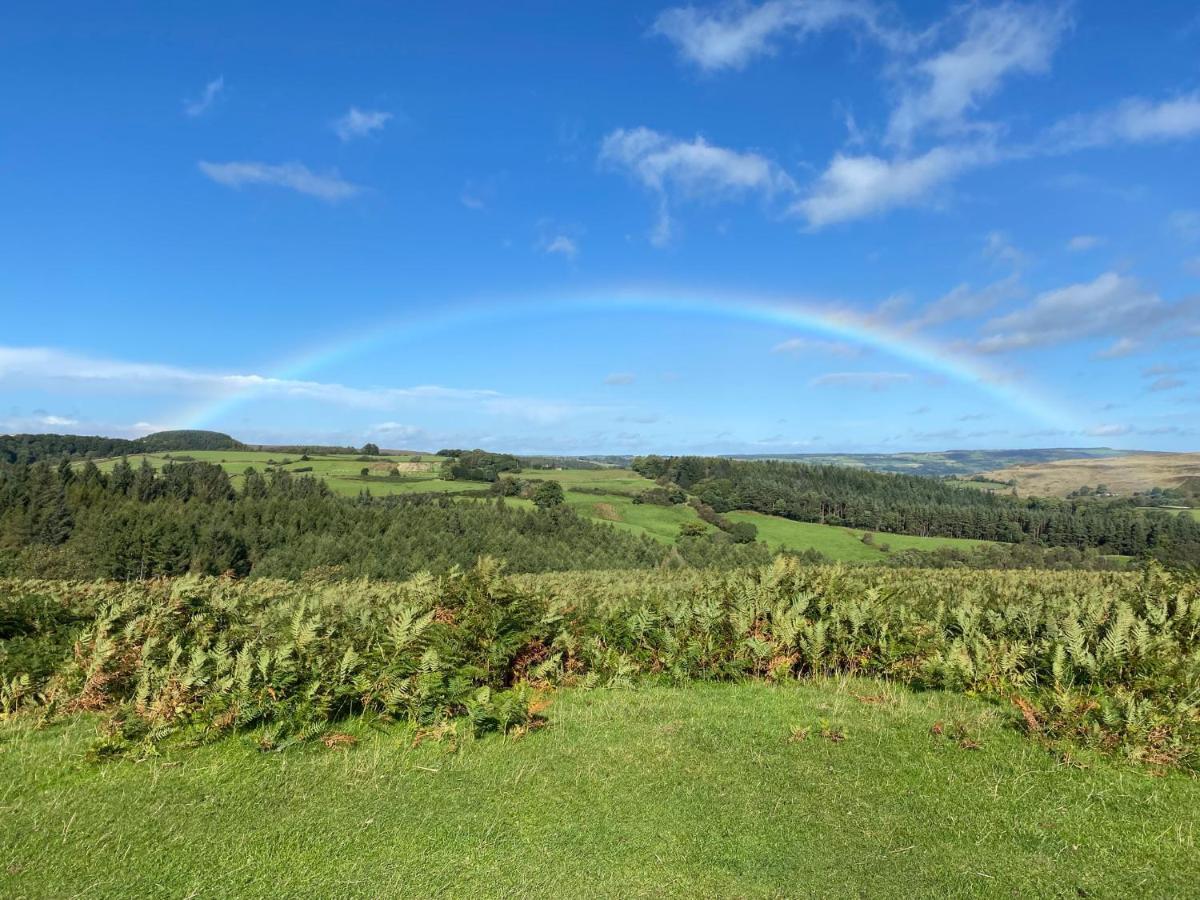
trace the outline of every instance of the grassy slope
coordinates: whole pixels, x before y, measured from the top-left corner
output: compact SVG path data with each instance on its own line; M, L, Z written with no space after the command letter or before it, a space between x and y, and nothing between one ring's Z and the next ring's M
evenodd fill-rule
M550 727L520 739L487 738L452 754L441 744L412 745L408 731L358 732L363 743L349 750L302 749L261 755L240 739L148 762L82 763L87 722L41 731L0 728L0 894L15 896L239 895L244 896L912 896L1187 895L1199 877L1200 781L1176 774L1161 778L1101 760L1084 769L1064 766L1001 721L997 710L962 696L924 694L853 681L773 687L762 683L561 693L549 710ZM929 731L936 721L963 723L982 748L970 751ZM846 731L839 744L820 736L821 719ZM788 740L798 726L812 729L804 741Z
M851 561L876 561L886 556L880 546L886 544L891 552L909 549L932 550L944 546L966 548L983 545L989 542L965 539L901 535L879 532L874 533L874 543L871 547L862 542L863 531L859 530L795 521L780 517L753 512L737 511L726 514L730 520L752 522L758 529L758 537L774 547L780 546L797 550L814 548L834 560Z

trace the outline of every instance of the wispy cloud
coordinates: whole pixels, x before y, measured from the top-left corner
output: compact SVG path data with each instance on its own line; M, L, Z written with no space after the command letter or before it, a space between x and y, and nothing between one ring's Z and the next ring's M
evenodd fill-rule
M927 203L930 194L964 172L996 160L997 152L989 143L937 147L917 157L887 160L873 155L848 156L838 153L818 179L808 195L794 204L793 211L803 216L811 228L817 229L836 223L879 215L898 207L915 206Z
M478 400L502 396L497 392L488 390L460 389L429 385L404 388L356 388L340 384L281 378L256 374L219 373L160 364L115 360L78 355L50 348L0 347L0 381L21 380L52 384L87 384L158 393L183 391L216 393L250 391L263 395L287 396L368 408L382 408L399 401L440 399L453 400Z
M186 115L193 117L199 117L208 111L218 99L224 88L224 78L220 76L206 84L200 96L193 100L185 101L184 108Z
M911 373L880 371L882 372L835 372L822 375L813 379L808 383L813 387L843 387L865 389L873 391L881 391L893 386L910 382L914 379Z
M1148 143L1183 139L1200 136L1200 91L1167 100L1150 100L1138 97L1128 98L1109 109L1094 113L1074 115L1061 121L1051 128L1044 140L1047 149L1053 152L1065 152L1120 143Z
M1129 434L1132 430L1130 426L1121 424L1109 423L1105 423L1089 428L1085 430L1085 435L1097 437L1106 437L1121 436Z
M1021 269L1026 263L1026 255L1013 243L1008 235L1004 231L993 230L986 235L983 251L984 257L994 262L1006 264L1016 270Z
M1187 382L1181 379L1167 375L1156 379L1147 386L1147 390L1154 392L1162 392L1177 389L1185 386Z
M228 187L239 188L249 185L261 185L281 187L332 202L345 200L361 193L362 188L344 179L335 171L322 174L313 172L298 162L276 164L248 161L217 163L202 161L197 164L201 172L212 181Z
M1104 238L1094 235L1089 235L1085 234L1074 236L1068 241L1066 246L1069 251L1074 252L1083 252L1094 249L1104 244Z
M906 147L920 129L930 127L942 132L959 132L967 128L966 116L997 91L1005 78L1017 74L1044 73L1069 21L1063 9L1003 3L996 6L968 5L949 24L962 28L962 38L957 44L917 63L904 77L909 84L892 114L887 129L887 140L893 144Z
M781 342L772 347L772 352L797 356L828 355L843 357L859 357L863 352L863 346L846 342L822 340L804 337L796 337Z
M0 346L0 384L32 385L59 390L159 394L216 399L237 395L252 397L313 401L342 407L384 410L416 405L423 409L433 405L469 405L486 414L515 417L528 421L551 422L588 409L561 401L507 395L495 390L426 385L406 387L356 387L343 384L273 377L252 373L228 373L191 369L161 364L107 359L75 354L51 348Z
M1112 359L1123 358L1137 352L1142 346L1141 342L1127 337L1123 337L1116 340L1108 347L1096 353L1095 357L1101 359Z
M893 46L904 41L902 32L883 26L881 15L874 4L860 0L770 0L758 5L732 1L706 10L690 6L670 8L660 14L653 25L652 33L662 36L674 43L683 57L704 70L739 69L756 57L774 52L777 40L785 36L797 39L837 26L851 27L860 34Z
M579 247L577 241L563 234L557 234L540 240L538 245L542 252L551 255L559 255L569 260L575 260L579 253Z
M672 235L668 200L673 197L711 202L734 199L753 193L768 198L778 193L794 192L795 184L789 175L773 162L754 151L739 151L717 146L698 136L690 140L679 139L644 127L612 130L603 140L599 157L601 164L624 170L645 187L658 195L660 202L659 218L653 233L654 243L666 243Z
M636 374L627 372L616 372L609 374L604 380L604 384L612 386L623 386L633 384L636 380Z
M1154 334L1168 324L1183 321L1200 314L1200 295L1170 304L1131 277L1108 271L1090 282L1074 284L1040 294L1026 307L990 321L984 327L985 336L975 345L981 352L1002 352L1034 347L1049 346L1086 338L1117 336L1132 340Z
M346 113L334 121L332 126L336 134L344 143L367 136L384 128L394 116L391 112L372 110L361 110L356 107L351 107Z
M1001 303L1019 297L1022 292L1021 282L1017 272L977 290L966 284L961 284L924 307L918 314L903 325L909 330L918 330L945 324L952 321L975 318L984 315Z

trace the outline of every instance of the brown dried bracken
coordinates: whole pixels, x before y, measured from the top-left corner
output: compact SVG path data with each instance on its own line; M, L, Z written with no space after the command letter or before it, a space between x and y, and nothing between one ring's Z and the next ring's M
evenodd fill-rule
M1019 697L1015 697L1013 701L1015 705L1019 708L1026 724L1027 730L1032 733L1040 732L1041 728L1041 724L1032 705L1026 699Z

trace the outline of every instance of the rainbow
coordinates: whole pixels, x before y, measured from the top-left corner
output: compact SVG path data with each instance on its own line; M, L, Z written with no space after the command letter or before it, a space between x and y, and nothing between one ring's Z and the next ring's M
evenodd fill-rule
M557 316L636 313L674 315L780 326L877 350L929 373L975 390L999 404L1029 418L1061 428L1073 426L1076 417L1041 395L1033 386L1005 376L978 357L955 352L903 329L883 324L858 313L796 300L723 296L710 291L701 294L625 289L540 300L497 301L449 306L372 326L368 331L344 335L283 362L269 374L273 379L310 380L314 372L383 347L425 338L461 328ZM211 427L260 391L253 386L226 393L174 417L188 428Z

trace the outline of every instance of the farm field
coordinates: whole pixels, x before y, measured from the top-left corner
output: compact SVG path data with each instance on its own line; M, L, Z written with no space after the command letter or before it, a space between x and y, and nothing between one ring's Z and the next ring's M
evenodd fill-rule
M428 454L416 454L401 456L374 457L369 462L350 455L314 455L308 460L300 460L299 455L262 451L219 450L215 451L189 451L170 454L149 454L128 458L131 464L137 466L143 458L158 469L169 462L187 458L220 465L230 476L235 486L240 486L242 474L250 466L262 472L270 464L286 471L323 478L331 490L341 495L356 496L364 487L377 497L395 494L476 490L486 486L471 482L442 481L437 475L444 458ZM112 459L96 463L104 471L109 471L118 460ZM363 467L371 468L372 474L365 479L360 475ZM398 466L403 474L398 477L390 474Z
M688 505L662 506L650 504L636 504L630 497L621 495L601 495L572 493L568 491L566 495L567 503L581 515L609 523L614 526L634 533L647 535L664 543L673 543L679 533L679 526L685 522L701 522L694 510Z
M44 729L11 726L1 736L0 893L13 897L120 896L655 896L1184 896L1199 876L1200 781L1177 773L1153 778L1144 771L1100 758L1080 767L1064 765L1002 722L1000 710L975 699L935 692L917 693L868 681L830 680L782 686L753 683L558 692L547 712L549 726L519 738L492 736L452 747L433 741L415 746L411 730L348 728L358 745L330 750L318 745L277 754L259 752L239 738L143 761L86 762L79 757L93 731L86 719ZM962 737L937 737L936 722Z
M751 511L736 511L725 514L730 520L750 522L758 528L758 538L773 547L782 547L793 550L816 549L834 561L879 561L892 552L911 549L928 551L944 547L966 548L988 545L988 541L935 537L927 537L874 532L873 545L863 544L863 530L796 521ZM885 552L881 546L886 544L889 549Z
M1200 476L1200 453L1140 453L1101 459L1064 460L1028 465L1019 465L983 473L985 477L1003 482L1014 480L1019 494L1023 496L1063 496L1085 485L1092 487L1103 484L1119 496L1148 491L1154 487L1175 488L1185 478Z

